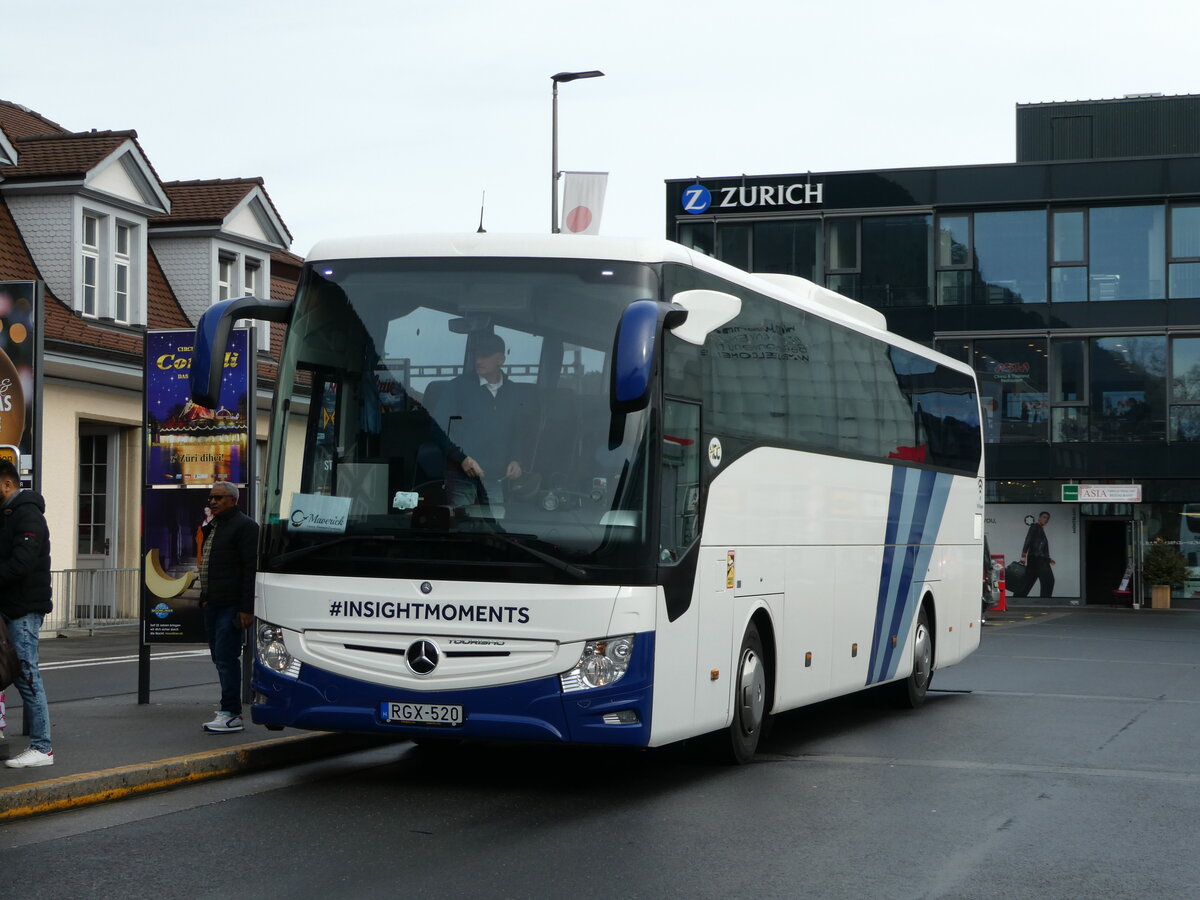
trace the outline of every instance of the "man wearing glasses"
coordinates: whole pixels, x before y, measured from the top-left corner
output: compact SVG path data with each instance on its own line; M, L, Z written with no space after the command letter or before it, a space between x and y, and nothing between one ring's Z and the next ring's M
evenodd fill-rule
M258 535L258 524L238 509L239 488L229 482L215 482L207 501L214 518L207 524L200 564L200 601L212 659L218 674L221 692L220 708L213 719L202 726L210 733L230 733L243 731L240 655L243 629L252 628Z

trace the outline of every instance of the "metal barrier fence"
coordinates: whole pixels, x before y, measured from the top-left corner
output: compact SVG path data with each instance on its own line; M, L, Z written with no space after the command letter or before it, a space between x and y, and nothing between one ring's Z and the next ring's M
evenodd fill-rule
M42 633L52 633L67 629L86 629L90 630L138 624L140 615L139 572L137 568L118 569L101 568L97 569L69 569L52 571L52 595L54 610L43 620Z

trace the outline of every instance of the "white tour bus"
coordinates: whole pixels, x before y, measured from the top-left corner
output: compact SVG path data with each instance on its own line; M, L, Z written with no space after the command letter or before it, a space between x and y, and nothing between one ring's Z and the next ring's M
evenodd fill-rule
M798 277L749 274L666 241L479 234L327 241L313 248L293 303L242 298L213 306L198 328L192 388L198 403L212 405L229 328L240 318L287 322L265 470L252 717L268 727L391 733L413 737L498 738L649 747L716 731L733 760L750 759L769 715L876 685L908 707L921 704L934 670L962 659L978 646L984 502L980 411L971 368L886 331L883 315Z

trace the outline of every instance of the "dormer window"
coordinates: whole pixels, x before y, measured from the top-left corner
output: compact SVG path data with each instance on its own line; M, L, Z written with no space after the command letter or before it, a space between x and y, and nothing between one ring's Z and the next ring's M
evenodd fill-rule
M144 227L125 218L116 210L103 210L89 205L80 211L79 252L76 291L72 307L82 316L127 325L145 324L144 299L145 262Z
M98 216L85 213L83 217L82 236L82 291L80 312L87 316L95 316L97 312L97 299L99 287L100 249L99 241L100 221Z
M236 259L223 255L219 258L218 269L217 301L230 299L233 295L234 276Z
M260 266L257 261L250 260L248 259L245 264L245 268L243 284L243 295L259 297L259 286Z
M116 227L116 245L114 259L115 288L114 293L114 320L121 323L128 323L130 306L131 256L132 226L119 222Z

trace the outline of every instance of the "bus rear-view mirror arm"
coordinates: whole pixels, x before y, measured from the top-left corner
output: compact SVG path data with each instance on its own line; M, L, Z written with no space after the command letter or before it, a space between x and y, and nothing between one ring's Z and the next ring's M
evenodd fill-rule
M202 406L216 409L219 405L219 397L225 355L231 330L235 322L241 319L253 319L285 323L290 322L293 306L290 302L269 300L249 296L219 301L204 312L197 325L190 376L190 390L193 401Z

